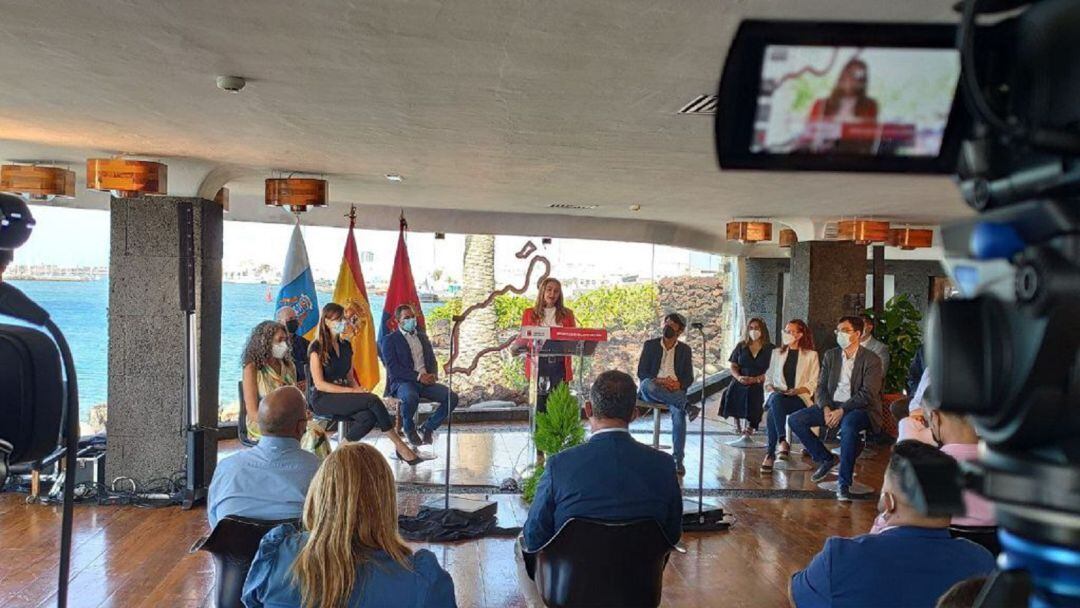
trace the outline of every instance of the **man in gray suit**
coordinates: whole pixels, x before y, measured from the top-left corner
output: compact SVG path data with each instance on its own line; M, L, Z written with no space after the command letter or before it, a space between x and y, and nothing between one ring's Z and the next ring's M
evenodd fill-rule
M851 501L849 489L852 482L853 471L859 445L859 432L868 429L880 431L883 416L880 398L883 378L882 362L878 356L860 345L864 325L861 317L847 316L840 319L836 331L838 347L826 352L822 361L815 406L806 408L789 416L788 423L792 431L809 452L818 467L811 477L815 483L826 477L836 466L840 464L837 500ZM841 428L841 453L839 459L830 453L819 438L811 431L811 427L832 428Z

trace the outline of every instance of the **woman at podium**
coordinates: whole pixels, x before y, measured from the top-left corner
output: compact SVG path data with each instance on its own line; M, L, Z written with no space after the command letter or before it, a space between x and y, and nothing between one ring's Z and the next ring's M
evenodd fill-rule
M523 311L522 326L566 327L577 327L573 311L565 306L560 281L549 276L540 283L536 302L534 306ZM537 411L545 413L547 394L562 382L569 383L572 379L571 358L563 356L545 357L542 353L538 360L538 378L539 392L537 406ZM527 357L525 367L526 376L530 381L534 378L531 357Z

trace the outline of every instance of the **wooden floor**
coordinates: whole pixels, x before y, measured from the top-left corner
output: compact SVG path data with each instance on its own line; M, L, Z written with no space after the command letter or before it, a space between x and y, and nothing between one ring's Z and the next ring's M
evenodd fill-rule
M738 522L727 532L683 535L687 554L673 556L665 573L663 606L785 606L788 577L805 565L829 535L858 535L870 529L876 503L871 499L841 504L817 491L803 473L762 475L756 470L764 450L732 448L723 443L734 438L725 424L709 421L706 438L706 494L736 516ZM76 509L70 607L212 606L213 573L209 555L187 553L191 544L208 531L205 509L107 507L79 505ZM57 554L60 525L60 508L26 505L22 494L0 494L0 606L55 606ZM477 541L413 546L430 548L454 578L459 607L536 606L537 602L515 556L513 539L490 538ZM454 444L466 452L462 459L453 458L452 475L484 487L500 475L486 472L490 469L513 470L513 463L496 463L497 458L520 452L517 444L526 442L523 432L464 427ZM429 497L423 484L441 482L440 459L412 470L398 462L393 465L400 481L407 483L400 499L402 512L414 512L420 500ZM520 525L527 508L516 495L498 495L501 525ZM884 451L858 462L858 479L877 488L887 456ZM697 462L697 438L688 441L687 464L692 470ZM696 495L697 477L695 471L686 481L686 495ZM387 439L375 443L388 452ZM639 432L638 439L647 442L651 437Z

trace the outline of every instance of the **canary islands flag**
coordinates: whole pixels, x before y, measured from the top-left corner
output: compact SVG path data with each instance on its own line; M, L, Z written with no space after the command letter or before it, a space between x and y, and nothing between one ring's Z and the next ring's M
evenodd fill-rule
M397 322L394 316L395 309L402 304L410 304L415 311L418 327L425 328L425 321L411 270L411 266L405 241L404 233L407 228L407 224L403 216L400 221L399 238L394 262L386 296L379 332L379 339L381 344L384 336L397 330Z
M286 258L275 310L279 310L284 307L291 307L296 313L299 323L297 334L311 340L316 337L319 314L318 302L313 277L298 220L293 232Z
M375 329L353 232L355 218L350 214L350 224L342 260L333 295L333 301L345 307L345 315L349 328L347 336L351 343L353 354L352 369L359 384L371 391L380 381L379 357L375 339Z

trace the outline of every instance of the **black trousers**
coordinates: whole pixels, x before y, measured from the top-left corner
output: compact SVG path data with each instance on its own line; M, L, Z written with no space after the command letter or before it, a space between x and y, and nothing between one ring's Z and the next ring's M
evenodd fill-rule
M316 391L311 407L315 414L321 416L341 416L350 418L352 423L348 424L346 436L350 441L357 441L366 435L374 426L385 432L393 429L393 421L385 405L376 395L369 393L327 393Z
M549 380L550 387L549 392L553 392L560 384L566 380L566 374L565 361L563 357L547 357L540 355L538 362L538 376ZM546 412L547 393L538 393L537 404L537 412Z

